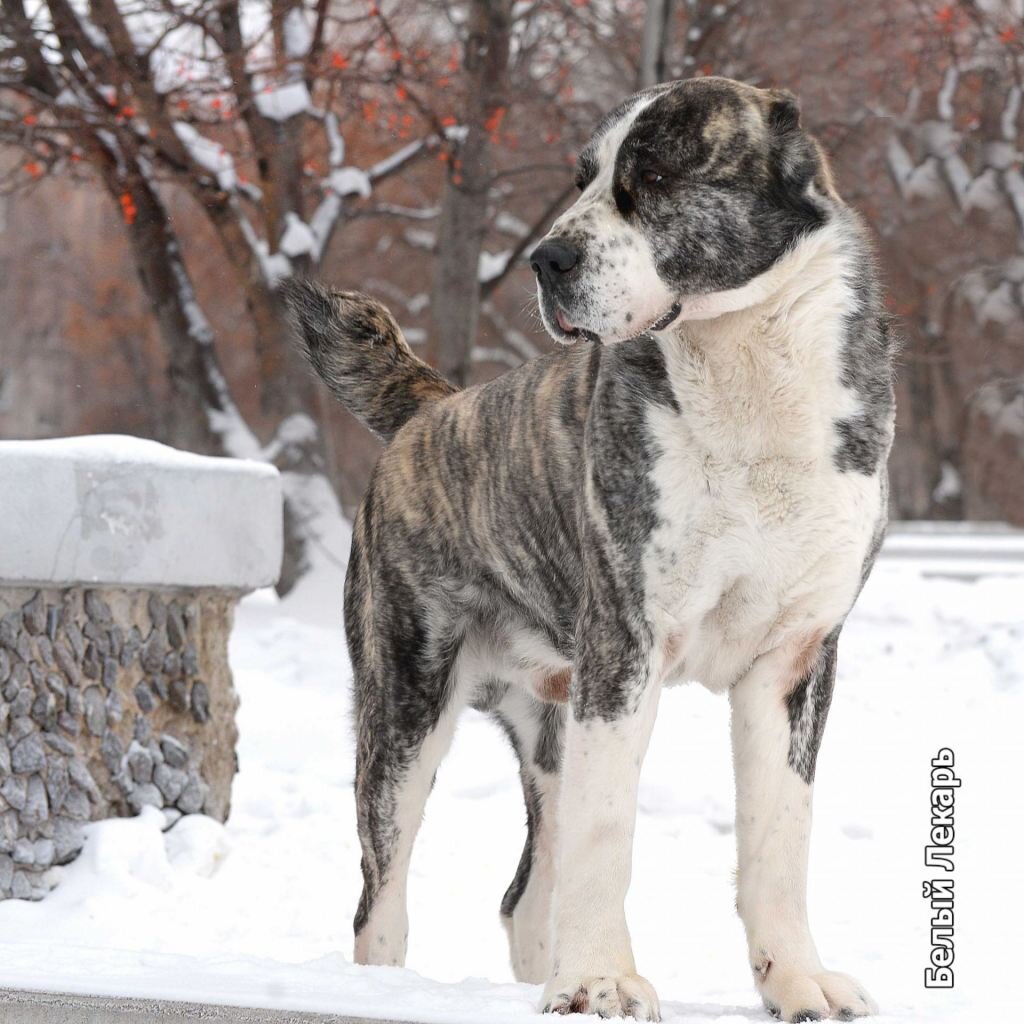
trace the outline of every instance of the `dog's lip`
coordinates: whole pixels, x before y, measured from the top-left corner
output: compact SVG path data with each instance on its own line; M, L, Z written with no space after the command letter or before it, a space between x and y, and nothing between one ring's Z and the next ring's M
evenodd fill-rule
M630 336L629 340L635 340L653 332L664 330L674 322L680 314L682 309L681 303L677 301L661 316L655 319L643 329Z
M651 331L660 331L665 329L675 321L680 314L682 307L680 302L676 301L672 305L662 316L658 318L645 328L644 333Z
M552 316L549 308L546 312L548 320L553 322L548 324L549 330L554 327L553 333L557 333L563 340L574 341L581 337L592 342L600 342L600 336L594 331L573 325L568 316L560 306L554 306L554 315Z

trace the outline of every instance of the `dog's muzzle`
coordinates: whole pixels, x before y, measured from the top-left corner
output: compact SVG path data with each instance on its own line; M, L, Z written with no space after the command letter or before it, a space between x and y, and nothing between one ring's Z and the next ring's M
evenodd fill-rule
M530 256L531 266L537 278L549 331L560 341L567 342L582 337L595 341L599 340L596 333L573 324L566 307L573 308L571 289L576 276L575 272L580 262L580 250L565 239L556 237L543 240Z

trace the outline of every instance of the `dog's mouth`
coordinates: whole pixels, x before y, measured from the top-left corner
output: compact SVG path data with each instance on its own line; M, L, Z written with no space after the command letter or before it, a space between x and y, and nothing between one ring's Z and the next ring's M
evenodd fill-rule
M655 332L663 330L670 326L679 316L682 308L680 302L675 302L664 314L656 319L636 335L637 337L650 332Z
M552 315L549 308L546 312L546 324L549 330L560 343L571 343L581 338L597 343L601 341L600 337L596 332L573 324L568 315L560 306L554 306L554 314Z
M555 318L558 329L568 338L574 339L582 337L593 342L599 342L600 338L597 333L587 329L573 325L566 314L561 308L557 308Z
M560 306L554 306L554 316L548 314L549 328L559 342L570 343L580 338L597 343L601 341L600 335L592 330L575 325L565 311ZM649 333L665 330L679 317L682 308L681 303L675 302L666 312L652 321L645 327L632 336L630 340L637 338Z

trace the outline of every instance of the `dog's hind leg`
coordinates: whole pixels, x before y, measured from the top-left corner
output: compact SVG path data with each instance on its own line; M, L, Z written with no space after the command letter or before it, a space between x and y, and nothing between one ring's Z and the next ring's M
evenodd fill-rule
M517 871L501 902L501 918L509 940L513 972L519 982L542 983L552 970L552 904L555 875L555 843L565 705L542 703L518 687L512 687L494 714L507 734L518 756L527 814L527 837Z
M362 849L363 889L354 922L356 964L404 966L408 940L407 879L413 847L437 768L449 748L459 710L450 702L433 727L423 736L388 730L365 752L361 742L357 765L356 795L358 827Z
M355 962L365 964L403 966L406 957L408 925L406 898L407 878L413 846L438 766L449 747L464 699L456 668L460 639L454 623L426 611L412 599L410 589L391 589L375 615L371 598L351 584L346 593L346 625L355 676L357 742L355 792L364 884L355 919ZM355 545L349 571L350 580L363 570Z

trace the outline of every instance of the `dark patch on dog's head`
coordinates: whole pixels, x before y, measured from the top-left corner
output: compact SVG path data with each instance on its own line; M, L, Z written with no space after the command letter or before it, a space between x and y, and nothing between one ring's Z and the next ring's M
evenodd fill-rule
M738 288L770 268L803 234L825 223L825 207L812 194L811 184L822 169L818 149L800 127L795 99L744 87L724 79L699 79L686 82L660 97L637 116L616 157L615 179L631 196L639 228L651 244L660 276L680 295L697 294Z
M759 89L726 79L709 77L671 83L632 96L601 122L578 159L577 182L583 195L554 225L547 239L569 247L577 257L569 271L541 277L541 303L548 328L556 339L595 334L605 341L623 340L648 330L663 330L678 317L677 301L682 299L682 316L687 316L687 300L739 289L773 267L804 236L825 224L836 198L826 160L814 139L801 128L798 100L786 91Z

